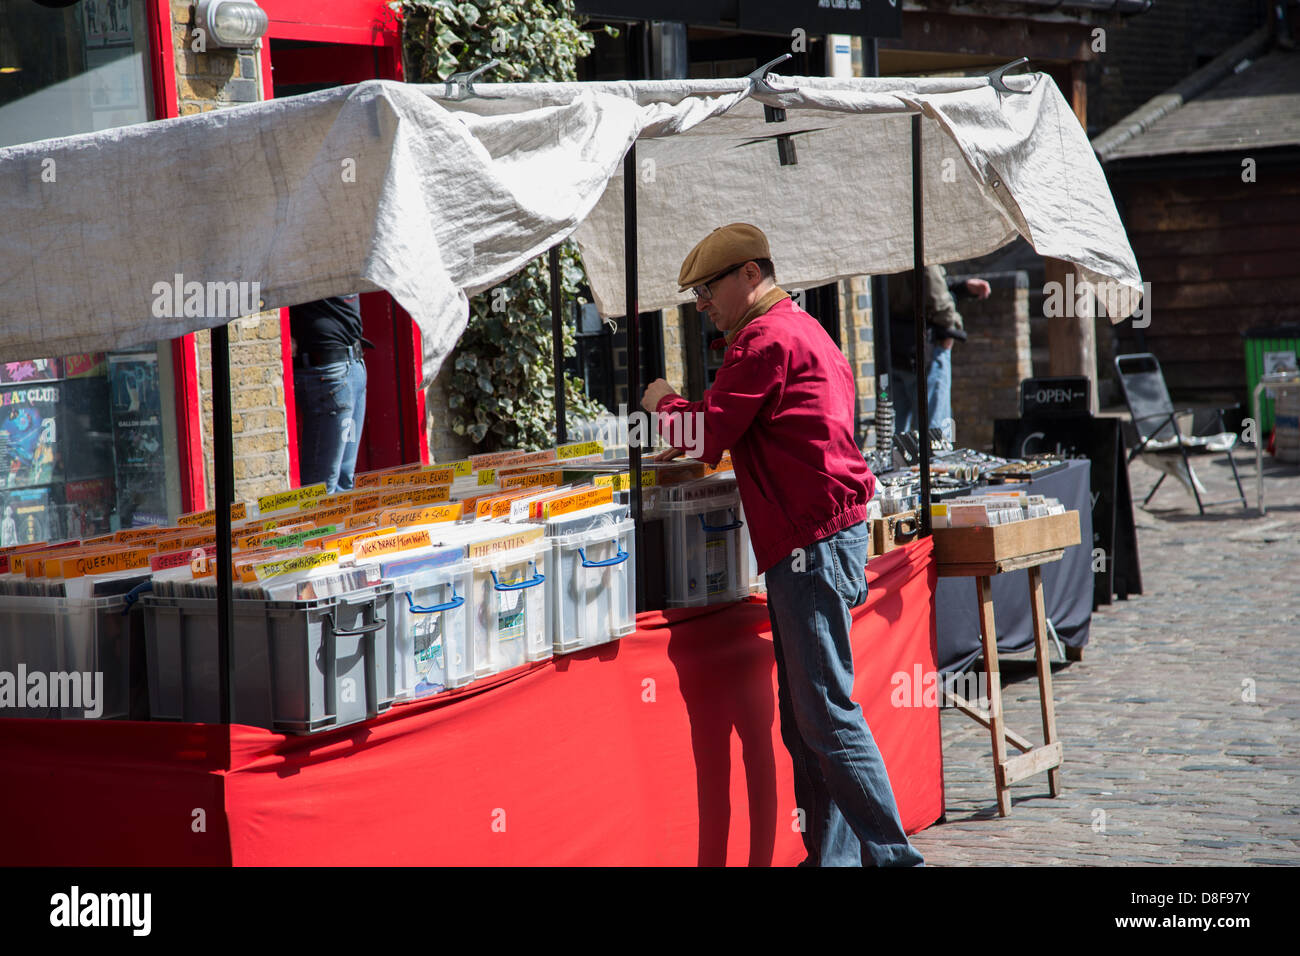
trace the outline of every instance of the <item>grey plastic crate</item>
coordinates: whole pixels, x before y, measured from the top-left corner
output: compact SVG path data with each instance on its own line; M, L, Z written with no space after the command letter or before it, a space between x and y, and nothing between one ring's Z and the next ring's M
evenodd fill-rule
M363 721L387 710L394 700L394 621L391 583L346 595L296 602L235 600L232 636L234 699L232 722L290 733L313 733ZM212 723L220 720L216 603L214 599L150 598L143 599L150 708L153 719Z
M98 719L118 719L130 717L132 647L139 653L142 616L138 607L124 595L85 599L0 595L0 672L10 673L17 682L21 667L23 675L44 674L47 686L46 707L0 707L0 717L82 719L86 717L86 706L55 706L49 686L53 679L68 681L72 673L91 676L102 675L101 701L97 701ZM28 699L23 687L23 703ZM51 675L69 675L57 679Z

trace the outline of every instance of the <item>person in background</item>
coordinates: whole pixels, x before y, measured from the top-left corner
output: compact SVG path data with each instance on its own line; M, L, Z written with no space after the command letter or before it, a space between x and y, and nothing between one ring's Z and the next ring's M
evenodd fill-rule
M359 294L328 298L289 307L299 448L300 485L305 486L325 482L328 493L353 489L356 457L365 416L367 375L362 353L363 344Z
M951 355L954 341L967 341L963 320L955 305L954 298L987 298L992 290L987 280L976 278L949 281L943 266L931 265L924 270L924 313L927 326L926 389L929 428L943 428L949 440L953 440L952 428L951 390L952 374ZM890 395L895 408L895 432L920 431L916 420L915 395L918 361L915 348L913 304L913 274L910 270L888 276L888 300L890 315L890 348L892 369Z
M755 225L734 223L710 232L686 257L677 280L726 338L725 360L702 401L692 402L675 393L662 377L647 386L641 405L657 416L663 437L703 433L702 460L714 466L729 448L760 572L765 572L777 679L781 734L791 757L808 866L914 866L924 862L905 834L885 765L858 702L854 701L850 610L865 602L869 529L864 516L876 482L855 443L855 383L847 360L819 323L777 286L767 238ZM701 416L702 428L686 429L683 416ZM674 447L660 459L682 453Z

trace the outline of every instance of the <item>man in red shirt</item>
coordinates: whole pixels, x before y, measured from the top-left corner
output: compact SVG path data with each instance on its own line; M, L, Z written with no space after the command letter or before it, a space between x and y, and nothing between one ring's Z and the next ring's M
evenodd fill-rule
M714 465L729 448L760 571L765 571L777 672L782 736L793 762L795 790L809 865L917 866L923 860L905 836L885 766L858 704L852 700L851 610L865 601L868 527L863 519L876 482L854 441L855 385L847 360L816 320L795 305L776 284L767 237L755 226L738 222L712 231L684 260L678 285L695 293L697 307L726 335L727 352L713 385L699 402L688 402L660 378L646 387L642 407L657 414L664 436L690 434L680 416L702 415L703 460Z

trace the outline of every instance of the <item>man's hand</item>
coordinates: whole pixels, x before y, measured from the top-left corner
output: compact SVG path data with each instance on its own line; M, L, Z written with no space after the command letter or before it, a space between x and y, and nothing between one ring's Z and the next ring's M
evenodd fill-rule
M653 414L656 410L659 403L665 396L675 395L675 392L665 379L659 378L650 383L645 390L641 405L646 412Z
M991 293L991 285L985 280L977 278L970 278L965 281L965 286L967 293L980 299L984 299L989 297Z
M677 448L669 448L660 452L653 456L653 461L660 462L665 462L673 460L684 454L684 450Z
M955 338L943 338L936 341L936 346L941 349L947 350L951 350L955 341Z

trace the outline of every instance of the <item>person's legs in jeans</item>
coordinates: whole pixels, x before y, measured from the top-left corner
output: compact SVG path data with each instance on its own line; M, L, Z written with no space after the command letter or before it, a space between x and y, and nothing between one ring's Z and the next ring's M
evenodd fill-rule
M863 523L807 547L801 562L784 559L767 572L769 611L778 628L794 723L803 744L814 757L829 796L861 845L861 857L881 866L909 866L923 862L920 854L911 846L904 834L886 769L858 704L852 700L853 668L850 637L851 609L865 600L867 526ZM857 849L846 839L825 848L826 859L851 863Z
M359 439L365 421L366 403L367 370L363 360L349 362L349 376L351 381L353 402L350 428L345 433L346 438L343 448L338 471L337 488L341 491L353 490L354 484L355 465L359 447Z
M951 350L936 345L927 373L927 402L930 427L943 429L945 436L952 441L954 429L952 422L951 393Z
M361 362L347 361L306 368L296 368L294 378L298 425L300 484L304 486L325 482L328 493L351 488L361 421L364 412L365 368ZM357 385L360 381L360 415L357 414ZM340 480L345 462L347 467L346 486Z
M780 727L783 741L791 756L796 807L802 816L802 835L807 855L801 866L859 865L860 853L858 842L835 804L831 801L815 754L809 750L801 737L794 717L780 631L769 600L769 619L771 623L777 675Z

